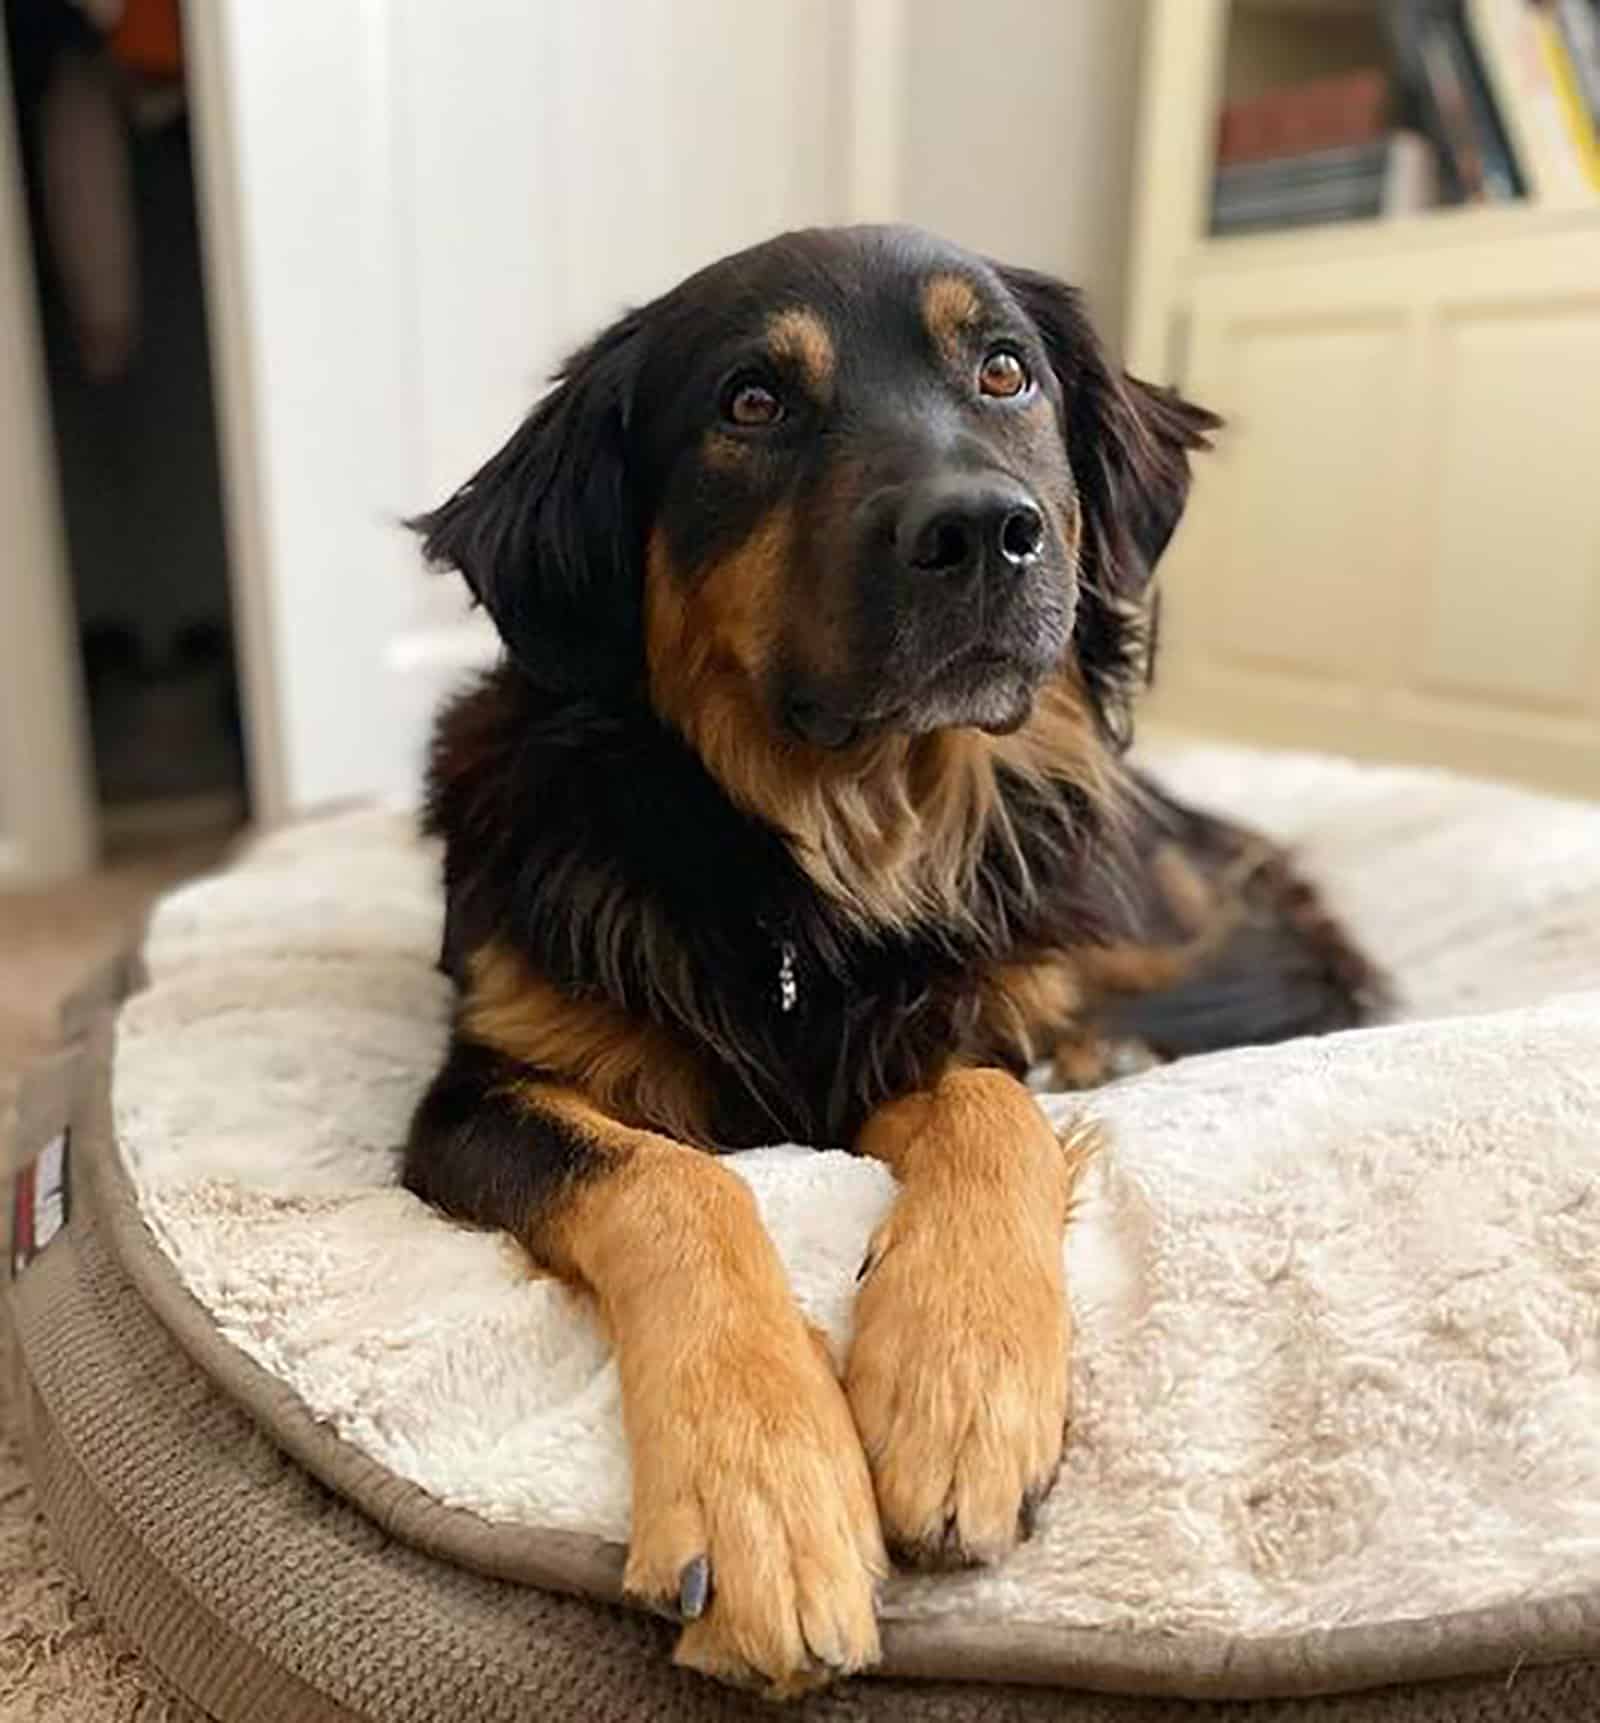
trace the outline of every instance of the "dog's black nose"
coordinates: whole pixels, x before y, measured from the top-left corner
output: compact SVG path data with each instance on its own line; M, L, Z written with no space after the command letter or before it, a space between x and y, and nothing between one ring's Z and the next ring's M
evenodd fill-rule
M1013 481L992 476L950 475L915 483L903 501L895 532L896 549L903 564L916 570L948 576L969 576L985 573L999 574L1024 568L1038 558L1046 535L1043 516L1025 489Z

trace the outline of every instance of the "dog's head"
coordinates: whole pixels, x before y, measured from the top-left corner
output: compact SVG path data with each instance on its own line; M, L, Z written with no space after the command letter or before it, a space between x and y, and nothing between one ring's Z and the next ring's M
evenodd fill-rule
M1108 361L1074 291L1042 275L997 266L911 229L863 228L793 233L721 261L616 324L568 363L557 385L483 470L418 525L430 561L459 567L530 679L574 694L646 689L660 714L691 735L731 714L816 751L839 751L868 738L958 728L1005 732L1025 723L1042 683L1073 665L1107 736L1122 738L1129 698L1144 670L1148 578L1178 519L1188 487L1188 456L1217 421L1173 394L1133 380Z

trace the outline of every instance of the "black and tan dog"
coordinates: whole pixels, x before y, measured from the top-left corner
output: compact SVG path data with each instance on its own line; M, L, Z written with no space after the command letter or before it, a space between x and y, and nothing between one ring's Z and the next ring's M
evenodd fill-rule
M1069 1340L1060 1243L1088 1130L1059 1141L1019 1079L1041 1056L1092 1079L1106 1037L1136 1037L1165 1055L1358 1022L1377 993L1374 976L1272 846L1181 807L1119 763L1151 647L1151 571L1175 526L1212 416L1109 365L1074 292L1043 276L991 264L907 229L794 233L714 265L600 335L485 468L419 525L430 561L461 570L505 638L506 661L442 716L432 764L428 820L445 841L446 964L461 988L450 1052L413 1121L406 1182L452 1215L510 1231L542 1266L593 1295L616 1346L635 1475L629 1589L681 1612L680 1661L784 1693L875 1660L874 1588L888 1549L914 1563L992 1562L1024 1535L1057 1467L1066 1418ZM843 1385L798 1311L747 1191L714 1152L779 1140L850 1145L892 1168L901 1192L863 1267Z

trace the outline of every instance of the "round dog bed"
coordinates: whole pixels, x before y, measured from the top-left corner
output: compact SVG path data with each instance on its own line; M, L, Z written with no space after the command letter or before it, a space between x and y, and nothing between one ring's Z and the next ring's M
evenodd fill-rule
M1578 1715L1600 1707L1600 1681L1586 1665L1538 1666L1600 1655L1600 1216L1600 999L1581 991L1600 980L1600 811L1441 778L1204 749L1162 762L1183 791L1289 838L1400 981L1412 1022L1322 1042L1193 1061L1095 1096L1116 1143L1069 1241L1081 1414L1037 1540L993 1573L897 1581L885 1603L887 1668L921 1682L875 1679L810 1702L818 1716L1059 1716L1060 1695L953 1685L955 1677L1178 1695L1298 1695L1494 1670L1516 1678L1263 1708L1262 1716L1461 1717L1493 1691L1492 1715ZM26 1273L17 1294L33 1453L59 1530L112 1609L200 1700L223 1716L742 1716L748 1703L668 1670L659 1626L555 1591L614 1597L626 1524L626 1477L609 1364L583 1313L494 1238L454 1230L395 1189L393 1148L444 1021L429 863L399 817L365 813L276 835L241 868L169 899L153 923L143 980L113 1035L103 1014L90 1027L75 1075L72 1224ZM839 1336L861 1243L886 1196L875 1169L831 1154L764 1151L741 1159L810 1315ZM300 1465L367 1510L365 1521L251 1434L253 1418ZM1197 1716L1175 1697L1106 1716ZM29 1091L36 1116L57 1112L44 1079Z

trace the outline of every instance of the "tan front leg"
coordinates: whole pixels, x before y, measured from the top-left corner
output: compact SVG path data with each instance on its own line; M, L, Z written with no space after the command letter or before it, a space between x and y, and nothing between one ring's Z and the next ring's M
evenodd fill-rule
M536 1262L592 1296L615 1346L633 1474L633 1525L624 1583L630 1593L683 1619L677 1661L775 1696L788 1696L878 1661L874 1589L886 1566L869 1473L842 1387L791 1295L781 1261L744 1183L717 1159L658 1134L620 1122L575 1089L552 1084L483 1046L459 1038L414 1120L406 1160L408 1187L464 1219L504 1227L524 1243Z
M879 1657L873 1591L885 1567L870 1482L845 1400L826 1353L792 1301L781 1265L744 1184L712 1158L645 1132L606 1128L607 1168L578 1182L548 1231L556 1264L594 1292L616 1347L633 1472L633 1529L624 1584L633 1595L678 1611L686 1621L676 1661L782 1698L870 1665Z
M845 1389L871 1468L885 1534L893 1553L916 1565L940 1566L994 1561L1031 1532L1034 1512L1054 1480L1066 1426L1070 1330L1062 1267L1062 1239L1075 1180L1098 1142L1092 1126L1059 1138L1023 1084L998 1070L952 1072L933 1089L898 1100L873 1115L857 1148L891 1167L902 1186L895 1206L872 1240L858 1295Z

